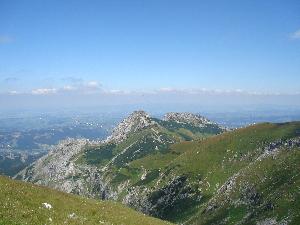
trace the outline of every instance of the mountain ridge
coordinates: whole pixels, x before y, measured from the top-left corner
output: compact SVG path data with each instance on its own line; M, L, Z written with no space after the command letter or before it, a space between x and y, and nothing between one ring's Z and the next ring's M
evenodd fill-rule
M166 113L163 117L163 120L168 121L174 121L178 123L188 123L192 124L196 126L205 126L208 124L212 124L214 123L199 114L195 114L186 112L177 113L179 112L168 112L170 113Z
M145 112L146 111L139 110L132 113L118 124L113 130L111 135L106 139L106 143L107 142L111 141L120 142L127 138L128 134L132 132L136 132L142 129L155 124L155 122L151 120L150 115Z
M205 205L217 194L217 190L228 181L230 177L237 173L263 154L263 149L270 145L291 140L300 136L300 122L277 124L264 123L234 130L229 132L216 124L199 116L192 116L186 113L178 114L168 114L168 119L161 119L152 118L143 111L137 111L121 122L112 136L100 143L83 143L65 163L58 163L65 157L58 151L53 151L48 156L19 173L17 178L59 189L69 193L74 193L94 198L116 200L146 214L178 223L197 224L200 218L208 225L210 220L203 220L200 211L205 212ZM287 154L298 154L297 146L291 151L283 151ZM74 146L66 144L60 147L71 150ZM47 171L51 171L47 177L39 171ZM213 214L208 217L217 223ZM261 159L262 161L269 160L270 156ZM27 176L32 173L36 176ZM126 132L122 131L123 127ZM223 215L225 219L229 219Z

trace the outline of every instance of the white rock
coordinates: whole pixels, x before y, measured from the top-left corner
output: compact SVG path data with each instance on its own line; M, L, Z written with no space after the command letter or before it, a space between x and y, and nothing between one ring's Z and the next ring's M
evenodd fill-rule
M47 203L42 203L42 204L44 208L49 209L53 208L51 204Z

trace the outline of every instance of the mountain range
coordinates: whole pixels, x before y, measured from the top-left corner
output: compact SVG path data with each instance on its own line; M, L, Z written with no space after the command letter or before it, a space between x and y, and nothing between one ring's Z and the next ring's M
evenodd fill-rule
M62 141L47 154L17 174L14 178L59 190L63 192L80 195L89 198L119 202L145 214L179 224L257 224L261 225L282 224L300 224L299 177L300 122L280 123L281 124L263 123L232 130L227 129L199 115L188 113L168 113L161 119L153 118L144 111L135 111L118 125L107 139L103 141L92 141L85 139L67 139Z

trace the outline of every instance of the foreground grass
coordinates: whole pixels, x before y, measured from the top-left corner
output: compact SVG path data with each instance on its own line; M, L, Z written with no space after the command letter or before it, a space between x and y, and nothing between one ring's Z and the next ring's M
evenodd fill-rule
M115 202L107 201L99 201L88 199L78 196L64 193L47 188L26 183L12 180L6 177L0 176L0 224L6 225L19 224L85 224L126 225L148 225L154 225L172 224L158 219L152 218L144 215ZM43 203L50 204L52 208L47 208Z

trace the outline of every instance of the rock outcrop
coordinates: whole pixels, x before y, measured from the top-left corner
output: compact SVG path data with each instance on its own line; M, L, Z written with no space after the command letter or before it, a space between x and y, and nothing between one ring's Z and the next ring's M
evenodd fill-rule
M165 115L163 119L163 120L168 121L173 121L179 123L191 124L198 127L204 127L208 125L213 124L213 122L202 116L197 114L187 113L188 112L183 113L171 112L166 114Z
M111 135L107 138L106 142L112 141L117 143L121 142L127 138L130 133L136 132L145 128L156 124L145 111L135 111L131 114L120 123L113 131Z

